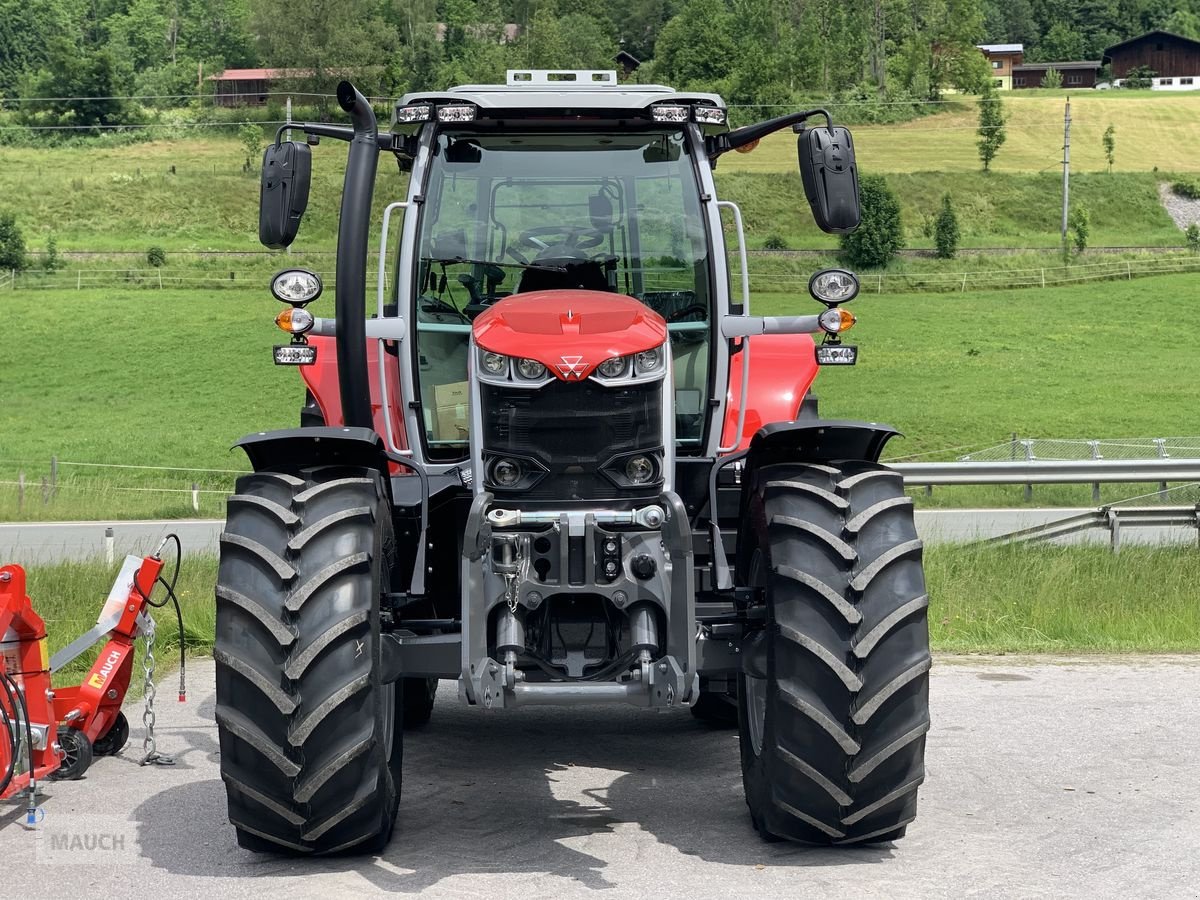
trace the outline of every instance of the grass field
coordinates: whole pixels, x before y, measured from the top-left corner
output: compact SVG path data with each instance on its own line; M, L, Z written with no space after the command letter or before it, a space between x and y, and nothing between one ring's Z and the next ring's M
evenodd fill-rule
M15 210L32 249L41 250L53 230L60 250L125 251L143 254L152 245L172 251L261 251L256 239L258 176L241 171L246 152L230 135L219 135L118 147L36 149L0 147L0 207ZM1058 241L1063 94L1024 90L1005 97L1012 119L992 175L981 174L975 150L975 106L971 101L949 100L943 112L900 125L860 126L854 129L862 171L886 174L902 203L910 247L932 246L922 230L922 217L936 214L943 192L951 192L960 212L964 247L1055 247ZM1110 91L1073 93L1073 197L1091 211L1093 246L1179 246L1183 239L1157 201L1156 183L1175 174L1200 171L1200 95ZM788 131L769 138L751 154L725 154L716 170L719 194L742 204L753 247L775 234L791 248L833 249L837 241L812 227L797 174L794 137ZM328 140L314 152L312 198L295 251L325 251L333 249L345 147ZM377 180L376 208L405 195L406 181L387 157L382 159ZM1100 137L1110 121L1117 126L1117 173L1107 175Z
M1115 170L1130 172L1163 171L1200 172L1200 92L1182 92L1169 97L1164 91L1070 91L1072 123L1071 140L1072 169L1077 172L1106 172L1102 134L1110 123L1116 127ZM856 126L853 130L858 160L864 171L893 173L926 172L974 172L980 169L976 146L978 118L977 103L969 99L949 99L944 112L896 125ZM1062 158L1064 106L1067 92L1020 91L1001 94L1008 117L1007 138L992 165L997 173L1031 173L1059 171ZM794 172L796 165L795 138L788 131L768 137L750 154L728 154L720 164L725 171Z
M295 425L303 393L296 373L272 366L269 350L278 335L272 321L277 305L264 291L84 291L18 291L2 295L5 325L21 338L6 345L0 399L0 513L0 520L192 515L190 484L202 487L200 515L219 516L233 473L198 469L246 471L247 463L230 444L251 431ZM859 366L823 372L816 386L824 416L884 420L907 434L887 451L896 457L999 444L1015 432L1025 437L1101 438L1175 436L1197 430L1187 414L1200 403L1200 362L1193 337L1200 331L1200 278L1172 276L1056 289L942 294L864 295L853 303L860 322L849 337L862 348ZM784 314L807 310L814 304L797 293L755 295L756 313ZM1036 503L1087 503L1087 488L1037 489ZM59 494L43 505L40 485L54 455L59 459ZM24 471L28 485L24 510L17 514L15 479ZM179 471L81 466L77 463L181 467ZM1020 504L1020 489L988 489L987 495ZM953 503L954 492L938 491L935 503ZM1131 487L1122 497L1145 492Z
M1194 587L1200 577L1200 555L1192 549L1125 548L1118 557L1105 548L941 546L926 549L931 642L936 651L963 653L1194 652L1200 650L1200 605L1196 604ZM29 590L35 608L47 621L52 653L90 627L118 569L94 561L31 568ZM213 593L217 566L212 558L189 556L184 562L177 591L182 602L187 646L195 654L211 653L215 624ZM178 650L174 613L169 606L157 612L156 658L162 671L175 669ZM56 685L77 681L95 656L86 655L56 677ZM162 675L164 702L174 702L175 675ZM139 689L143 643L139 642L135 684Z

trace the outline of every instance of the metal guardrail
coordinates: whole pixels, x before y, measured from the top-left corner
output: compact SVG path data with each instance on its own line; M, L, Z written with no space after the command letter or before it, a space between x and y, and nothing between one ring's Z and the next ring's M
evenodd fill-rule
M1114 552L1120 550L1122 529L1126 527L1174 527L1195 528L1200 543L1200 506L1105 507L987 539L986 543L999 544L1026 543L1051 540L1098 528L1109 530L1111 547Z
M890 467L901 473L907 486L1059 484L1196 482L1200 481L1200 459L1162 459L1036 460L972 462L910 462L894 464Z

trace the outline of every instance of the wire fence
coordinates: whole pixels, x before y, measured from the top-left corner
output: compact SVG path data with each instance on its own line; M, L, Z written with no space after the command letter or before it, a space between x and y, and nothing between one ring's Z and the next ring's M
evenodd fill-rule
M1157 275L1200 273L1200 254L1023 269L962 272L926 272L868 273L861 276L864 293L963 292L970 290L1002 290L1024 288L1052 288L1090 282L1124 280ZM153 288L230 288L259 287L264 270L253 263L271 261L252 257L218 271L201 268L84 268L53 270L0 271L0 290L33 290L37 289L76 290L103 287ZM751 290L758 292L805 291L808 281L808 273L750 271ZM327 284L335 283L336 271L317 271ZM369 290L376 284L373 276L367 280Z
M1109 439L1068 439L1018 438L1015 434L1010 441L983 448L958 457L960 461L975 462L1019 461L1023 460L1064 461L1092 459L1119 459L1192 458L1200 457L1200 437L1123 438Z

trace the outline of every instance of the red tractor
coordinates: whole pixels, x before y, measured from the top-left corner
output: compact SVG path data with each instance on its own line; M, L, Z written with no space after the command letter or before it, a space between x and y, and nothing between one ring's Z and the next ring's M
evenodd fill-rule
M276 275L271 292L288 306L276 322L293 337L273 350L276 363L297 366L308 390L299 429L253 434L239 442L253 466L229 500L216 593L217 718L230 819L244 848L315 853L380 850L390 839L400 794L402 732L429 719L438 679L456 679L462 702L481 709L619 703L657 709L687 705L701 719L737 721L749 817L762 836L825 844L894 841L914 818L929 724L927 598L912 508L899 475L877 461L894 429L874 423L820 419L809 390L820 366L853 364L857 350L841 342L858 280L842 269L817 272L808 287L824 312L782 317L751 317L740 211L717 198L712 171L719 157L788 126L796 130L804 189L818 224L829 233L854 229L860 216L851 134L814 109L731 130L719 96L617 82L614 72L515 71L505 84L409 94L397 103L390 131L379 131L372 108L349 82L337 94L353 125L297 124L307 143L276 140L264 156L259 237L270 248L292 243L307 203L311 148L321 137L349 142L337 248L335 319L317 319L305 308L323 289L315 273L293 268ZM377 291L369 316L364 301L376 166L386 153L408 174L406 194L383 207ZM731 213L742 288L733 293L721 212Z

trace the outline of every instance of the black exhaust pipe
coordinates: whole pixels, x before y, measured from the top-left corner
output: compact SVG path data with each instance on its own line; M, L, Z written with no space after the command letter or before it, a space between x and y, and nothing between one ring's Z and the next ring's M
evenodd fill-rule
M343 419L346 426L373 428L367 367L365 327L365 277L372 201L379 149L375 114L364 96L349 81L341 81L336 90L338 103L351 119L355 136L350 143L345 173L338 234L335 308L336 324L336 352Z

